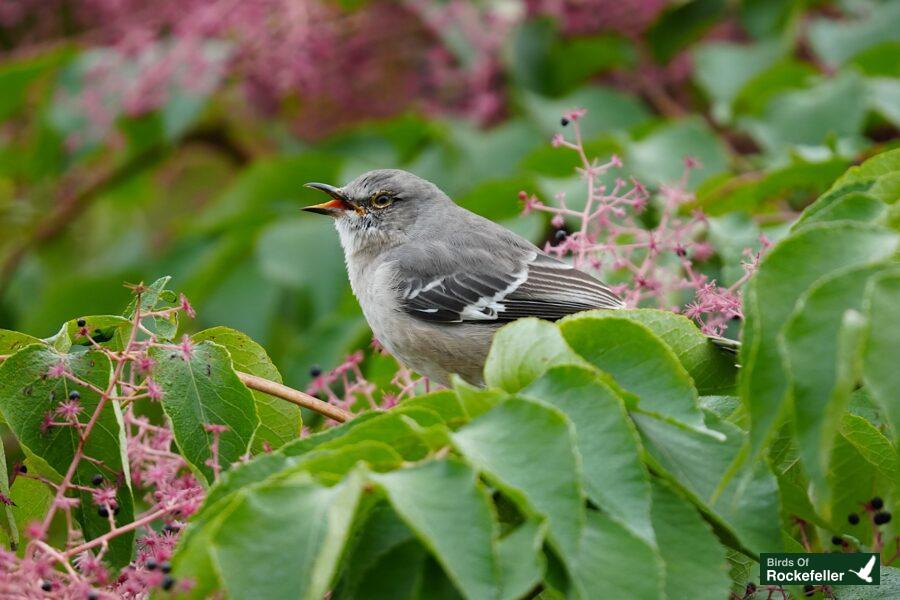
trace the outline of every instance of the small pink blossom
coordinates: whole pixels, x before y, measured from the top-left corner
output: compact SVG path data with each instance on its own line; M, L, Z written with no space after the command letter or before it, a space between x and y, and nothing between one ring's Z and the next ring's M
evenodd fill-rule
M65 376L67 372L67 366L64 361L59 361L50 367L47 374L51 378L59 378Z
M185 295L181 292L179 299L180 309L187 314L191 318L196 318L196 313L194 309L190 303Z
M99 506L115 507L117 491L114 487L107 486L96 488L91 492L93 503Z
M65 420L72 422L77 421L77 416L84 410L79 400L75 399L70 399L60 403L55 409L55 413L60 416Z
M180 348L183 358L186 362L190 362L192 357L193 345L189 336L186 333L182 338L180 344Z
M163 397L163 390L152 378L148 377L145 380L145 384L148 397L153 400L161 400Z

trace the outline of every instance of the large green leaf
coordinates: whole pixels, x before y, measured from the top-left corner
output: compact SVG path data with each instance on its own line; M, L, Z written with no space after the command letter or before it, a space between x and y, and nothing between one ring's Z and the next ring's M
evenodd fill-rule
M583 362L566 343L556 326L549 322L533 318L518 320L500 329L494 337L485 365L485 379L488 386L497 387L513 393L523 388L553 365L562 364L578 364Z
M544 524L536 519L529 519L499 540L498 553L501 575L501 600L515 600L524 596L538 585L543 576L546 565L546 559L542 551L546 528Z
M499 577L491 507L486 492L479 486L475 472L461 461L431 461L422 465L379 475L375 474L369 477L384 489L391 504L424 545L429 548L460 592L467 598L490 598L498 595Z
M867 289L865 302L869 325L863 349L863 377L871 393L883 408L893 428L893 440L900 445L900 397L897 392L900 387L900 370L896 365L898 336L900 336L900 273L893 271L885 273L871 281Z
M50 414L74 391L79 392L82 411L77 417L82 424L88 422L101 401L100 396L90 388L75 384L66 378L48 376L49 369L62 365L76 377L101 389L109 386L110 364L105 354L95 351L72 354L61 354L44 344L34 344L21 349L0 364L0 410L20 444L30 453L40 458L60 477L66 473L75 456L79 443L79 433L74 427L60 426L43 427L44 416ZM84 454L120 474L125 483L118 487L116 501L120 510L117 519L121 524L133 520L133 505L128 466L120 441L123 436L116 408L112 403L106 402L84 447ZM80 491L80 503L72 511L81 524L86 539L93 539L110 530L108 519L100 516L89 491ZM118 567L131 561L133 532L112 538L109 559ZM72 479L73 484L91 489L93 476L109 477L109 473L92 461L80 460Z
M837 67L860 52L880 42L897 39L897 31L900 26L900 8L894 2L867 4L868 12L863 18L847 19L817 18L809 23L809 41L815 53L832 67Z
M304 478L265 485L243 491L228 512L227 517L215 522L210 541L210 551L224 587L231 597L263 600L289 598L320 599L328 589L347 540L362 490L362 478L358 475L349 478L340 485L329 488L317 486Z
M649 415L633 413L632 417L635 421L648 454L651 469L661 473L696 504L744 548L751 552L777 551L781 546L777 481L766 463L762 461L745 465L738 477L730 478L723 487L723 480L744 442L743 432L733 425L707 413L706 418L709 426L724 435L724 441L718 441L700 433Z
M150 353L154 360L153 377L163 391L162 405L172 424L175 440L183 456L209 480L213 479L214 471L210 463L213 459L212 446L215 434L207 430L207 426L225 426L226 430L218 434L218 465L225 470L248 452L259 421L253 396L235 374L229 353L223 346L206 341L198 344L190 344L189 350L153 349Z
M794 427L798 439L801 456L811 477L823 489L824 477L829 463L831 448L838 425L847 405L852 386L838 386L839 361L846 359L840 351L840 332L844 313L849 310L861 310L866 282L883 267L865 265L819 279L799 298L793 313L783 328L782 339L794 410Z
M528 514L540 515L546 519L548 526L548 540L564 559L571 562L578 552L579 541L584 524L584 501L574 429L563 413L556 409L543 404L516 398L506 401L452 435L453 443L472 465L484 474L490 482L500 489Z
M728 596L729 580L725 548L721 546L707 523L703 520L692 505L661 481L655 479L653 487L652 525L656 533L659 551L665 564L665 586L667 598L687 598L717 600Z
M641 447L637 433L626 412L622 401L594 370L578 366L560 366L552 368L519 393L524 397L534 398L556 406L571 420L575 427L577 447L581 459L585 490L589 499L636 534L651 544L655 543L650 517L650 489L647 471L640 460Z
M277 448L299 436L302 424L302 419L299 406L261 392L253 390L253 394L260 423L252 444L253 453L259 453L267 447L271 449ZM194 334L191 339L196 342L209 341L225 347L230 355L235 369L273 381L282 382L281 375L263 348L243 333L226 327L214 327Z
M639 398L638 405L640 410L669 417L696 429L704 429L703 417L698 406L698 396L690 376L671 349L645 325L635 320L618 318L610 311L597 311L570 316L559 323L559 329L571 348L586 360L612 376L618 385Z
M760 448L783 413L788 381L777 340L782 328L793 311L795 303L805 290L820 278L840 269L863 265L887 258L896 251L897 234L866 225L841 222L812 225L785 239L768 253L750 284L745 302L744 342L741 353L740 387L742 399L751 417L751 443L754 453Z
M699 330L693 322L684 316L667 310L645 309L626 309L602 313L603 317L632 319L639 322L647 327L671 349L692 378L699 395L716 395L734 391L737 371L734 355L721 349Z
M665 567L658 553L645 541L639 538L603 513L588 510L577 563L571 575L578 597L588 600L599 598L626 598L638 600L663 598Z

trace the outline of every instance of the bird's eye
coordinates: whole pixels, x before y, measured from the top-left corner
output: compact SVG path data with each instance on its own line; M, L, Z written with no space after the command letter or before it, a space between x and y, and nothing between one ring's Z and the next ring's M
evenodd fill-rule
M388 206L393 202L393 198L389 193L379 192L373 196L371 202L373 207L378 208L384 208Z

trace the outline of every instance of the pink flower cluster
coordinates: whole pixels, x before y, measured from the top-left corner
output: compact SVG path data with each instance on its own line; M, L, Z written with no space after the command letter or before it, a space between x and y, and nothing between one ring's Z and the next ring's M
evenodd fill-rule
M44 429L74 428L81 440L69 469L58 484L20 465L14 470L14 477L29 477L48 487L54 499L42 520L31 523L23 533L27 541L21 556L0 550L0 597L96 599L107 598L146 598L154 588L186 590L191 582L172 579L169 562L178 536L188 517L198 509L206 493L174 446L173 434L167 426L156 425L133 411L136 401L156 401L163 393L149 375L154 362L147 352L152 347L180 350L183 346L159 342L155 334L143 324L146 319L171 318L175 313L192 314L193 310L184 296L175 307L144 311L139 308L144 286L136 286L137 311L133 318L130 338L120 351L98 344L83 325L78 332L93 349L105 353L113 366L113 375L107 387L99 387L74 375L64 362L50 367L47 377L67 379L72 391L44 417ZM130 478L135 497L142 496L146 509L131 520L121 521L118 491L124 485L125 472L107 465L90 455L88 443L99 413L111 403L118 403L122 411ZM138 533L136 559L115 575L104 560L113 539L130 532ZM91 509L110 522L108 532L86 541L72 510L80 506L80 494L90 495ZM90 463L99 470L88 486L73 479L81 463ZM92 412L85 411L80 397L89 390L101 398ZM51 539L51 524L64 523L65 539L57 544ZM221 426L209 425L216 432Z
M698 322L705 333L721 336L730 320L742 318L740 287L755 269L760 254L746 250L745 276L728 288L723 288L698 270L697 266L710 258L714 251L703 238L707 225L705 214L697 210L687 213L685 207L694 197L686 189L687 177L691 169L699 167L696 159L685 157L685 174L675 185L662 185L655 197L635 179L615 178L613 184L605 183L613 170L622 168L622 161L615 155L605 163L586 155L579 122L586 112L577 108L562 115L562 126L572 125L571 139L559 133L552 138L552 146L575 151L579 163L576 169L585 186L584 196L578 199L578 208L571 208L564 195L557 195L553 204L546 204L534 195L520 193L524 214L534 211L548 212L557 231L554 240L546 244L545 251L561 258L570 259L576 267L593 271L608 282L629 307L654 306L684 313ZM654 223L649 227L639 219L651 201L656 201Z
M366 378L360 366L366 355L360 350L345 357L343 361L333 369L321 372L317 369L306 391L310 395L317 396L330 403L348 411L385 410L392 408L403 400L414 396L419 393L431 391L434 387L426 377L417 376L399 363L391 381L392 389L382 390L379 399L377 386ZM373 351L383 354L387 354L376 339L372 341ZM337 423L327 420L326 425L330 426Z

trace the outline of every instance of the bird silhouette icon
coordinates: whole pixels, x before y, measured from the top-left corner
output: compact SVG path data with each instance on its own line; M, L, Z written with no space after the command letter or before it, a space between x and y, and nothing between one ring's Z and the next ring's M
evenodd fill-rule
M848 569L849 572L853 573L863 580L868 583L872 582L871 572L875 564L876 559L876 555L872 555L864 567L858 571L852 569Z

